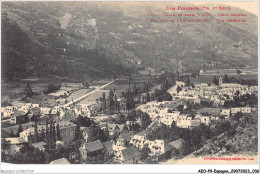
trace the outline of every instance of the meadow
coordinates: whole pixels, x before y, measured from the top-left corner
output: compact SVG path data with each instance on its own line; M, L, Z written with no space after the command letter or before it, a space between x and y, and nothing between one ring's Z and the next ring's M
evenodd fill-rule
M239 76L236 72L236 69L218 69L220 70L215 69L213 70L209 70L203 73L201 73L199 77L195 78L191 78L191 83L197 84L198 83L213 83L213 79L215 75L217 77L221 76L223 78L226 73L228 77L234 77L244 79L257 79L258 77L258 70L256 69L240 69L241 73Z

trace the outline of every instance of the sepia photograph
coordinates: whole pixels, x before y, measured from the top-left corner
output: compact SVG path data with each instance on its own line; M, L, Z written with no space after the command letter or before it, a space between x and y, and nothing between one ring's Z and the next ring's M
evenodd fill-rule
M137 1L1 1L1 164L47 164L80 165L103 164L119 165L124 164L146 164L150 166L187 164L258 164L258 1L250 1ZM258 173L259 170L244 169L243 173ZM218 171L223 173L232 171Z

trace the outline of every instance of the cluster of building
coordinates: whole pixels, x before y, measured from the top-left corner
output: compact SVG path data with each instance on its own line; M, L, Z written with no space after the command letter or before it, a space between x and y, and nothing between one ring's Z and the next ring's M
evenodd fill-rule
M26 103L20 103L16 102L11 106L1 107L1 112L2 122L4 122L12 124L22 124L27 122L34 116L41 118L43 118L46 116L53 116L58 117L60 121L65 115L69 113L74 119L78 116L80 115L84 117L89 117L95 113L98 109L99 107L94 104L89 105L85 104L79 104L72 108L68 107L65 108L61 106L57 106L51 107L41 106L40 104Z
M150 150L148 156L156 156L158 160L164 159L172 157L172 153L173 149L177 149L181 148L181 146L177 148L175 146L179 143L175 142L169 142L162 140L157 139L153 141L149 140L147 136L158 129L161 125L158 121L154 121L147 129L136 134L130 131L130 132L121 133L118 138L114 141L108 141L103 143L99 140L92 142L87 142L83 143L79 149L81 156L83 161L87 161L88 157L93 157L99 155L97 154L105 153L109 155L113 156L113 160L118 163L127 164L132 164L141 163L141 152L142 148L146 145Z
M150 148L148 156L155 157L159 160L172 157L172 152L177 149L180 149L184 143L182 139L176 140L172 142L167 142L167 140L159 139L152 140L148 138L163 125L171 127L175 123L176 127L192 129L203 124L210 125L220 119L227 119L234 116L238 113L250 114L254 108L248 107L238 107L222 108L226 100L232 100L235 95L240 94L251 94L257 92L258 87L229 83L223 83L221 77L218 85L198 84L193 87L186 87L184 82L176 82L176 85L167 91L173 96L173 101L165 101L159 102L153 101L140 105L135 109L139 109L143 112L148 114L152 122L145 130L135 133L124 129L125 125L129 129L133 121L126 121L125 124L112 124L105 122L99 122L98 126L103 130L107 130L110 137L120 134L115 140L104 142L98 141L88 142L90 127L81 127L80 129L84 139L79 149L81 158L81 162L87 161L89 157L97 157L98 154L106 154L112 157L115 162L129 164L141 163L141 150L145 147ZM60 137L60 141L69 141L73 139L77 125L62 118L68 114L75 119L80 115L84 117L91 117L101 106L96 104L90 105L80 104L70 107L65 108L61 106L45 107L38 104L26 103L18 103L11 106L1 107L2 120L17 125L15 126L2 129L2 132L7 134L4 138L11 142L12 151L16 152L24 143L28 143L37 148L44 150L44 141L37 142L35 134L36 129L32 123L28 124L26 119L30 119L34 116L41 118L52 115L56 118L53 126L56 127L59 123ZM190 112L181 112L189 107L187 103L194 104L200 104L202 100L208 100L213 102L213 107L206 107ZM19 137L11 137L7 135L13 132L17 132L18 124L22 124L23 131L19 133ZM45 133L46 124L37 124L37 133L40 135ZM139 117L135 122L141 125L141 121ZM182 104L182 109L178 108Z
M212 101L214 107L223 107L226 100L233 100L233 96L241 95L257 93L258 89L258 86L253 86L243 85L235 83L223 83L222 79L223 78L219 77L219 85L202 83L194 85L194 88L188 87L186 87L184 82L181 82L177 81L175 86L174 86L167 91L175 98L188 100L192 100L196 103L200 103L201 100L205 100ZM178 88L182 89L179 91L176 89Z
M10 142L11 150L11 152L19 152L19 150L22 146L23 144L27 143L41 150L44 150L44 145L46 145L46 143L42 141L37 141L36 134L36 130L33 124L26 124L22 126L27 128L19 133L19 137L11 137L9 136L11 132L16 132L18 128L17 126L14 126L6 128L2 128L2 137L6 140ZM77 125L71 122L67 121L63 121L58 123L54 123L53 126L55 127L55 131L57 131L57 125L59 125L60 141L57 141L57 143L73 140L74 136L74 132L77 126ZM38 138L44 138L40 135L45 135L46 129L46 125L44 124L38 124L37 127ZM57 132L55 135L57 140L58 138ZM50 129L50 126L47 127ZM3 134L4 131L5 134Z

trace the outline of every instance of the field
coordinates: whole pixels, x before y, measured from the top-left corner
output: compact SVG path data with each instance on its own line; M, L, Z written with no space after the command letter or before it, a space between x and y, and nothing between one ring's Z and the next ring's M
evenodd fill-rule
M147 76L142 77L142 76L140 77L136 77L131 80L127 79L120 79L116 80L116 81L105 88L103 88L108 90L111 89L116 89L114 90L119 91L121 91L116 93L122 94L120 92L124 91L129 88L130 84L132 86L134 85L139 86L143 84L144 82L148 82L148 80L151 80L151 77Z
M1 97L7 97L7 96L11 99L16 99L21 98L25 95L21 94L23 93L26 86L26 84L24 83L19 83L19 85L10 84L6 84L6 83L1 85ZM33 83L30 85L34 93L35 92L41 92L46 88L47 84L45 83Z
M90 86L90 87L95 86L101 86L106 84L110 82L111 80L112 79L108 80L103 80L93 81Z
M91 104L96 103L96 99L100 99L98 98L102 97L102 94L105 93L107 98L107 95L108 97L109 91L107 90L101 90L99 91L98 91L88 96L83 100L78 103L81 104Z
M237 74L235 69L221 69L219 70L209 70L203 73L202 72L198 78L191 78L191 83L197 84L198 83L212 83L213 81L214 76L218 77L221 76L223 78L226 73L228 76L229 77L235 77L243 79L257 79L258 77L258 73L257 69L241 69L241 74L239 75Z
M86 104L95 103L97 98L98 99L103 96L101 95L104 93L106 94L106 98L109 94L109 90L111 89L115 89L116 94L119 98L121 96L122 92L129 88L129 83L131 86L134 85L139 86L145 82L147 82L150 77L136 77L132 79L134 80L125 79L121 79L123 78L117 80L113 83L103 89L96 92L87 97L78 104ZM104 83L108 83L108 80L107 82L103 81L103 83L99 81L100 82L96 82L92 83L90 87L91 87L98 84L100 86L106 84Z

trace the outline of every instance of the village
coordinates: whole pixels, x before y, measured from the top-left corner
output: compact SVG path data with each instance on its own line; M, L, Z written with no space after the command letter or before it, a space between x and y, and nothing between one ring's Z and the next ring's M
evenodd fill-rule
M242 117L249 116L253 113L257 113L257 104L258 86L251 86L234 83L229 83L221 77L214 77L213 84L200 83L194 84L185 80L169 83L166 76L162 81L161 85L149 83L143 85L144 90L137 87L131 88L118 97L114 89L110 89L108 97L104 92L100 99L90 104L79 104L76 98L69 102L51 107L47 107L40 103L26 103L15 101L9 106L1 107L2 124L6 123L12 125L1 128L2 136L2 142L7 161L15 163L33 163L68 164L73 163L90 164L94 163L121 164L138 164L151 163L155 164L172 159L181 158L199 149L203 142L226 131ZM68 94L58 91L52 95L62 96ZM24 157L15 159L11 157L18 154ZM101 90L105 85L101 88L95 88Z

